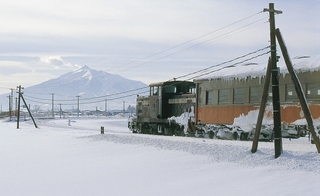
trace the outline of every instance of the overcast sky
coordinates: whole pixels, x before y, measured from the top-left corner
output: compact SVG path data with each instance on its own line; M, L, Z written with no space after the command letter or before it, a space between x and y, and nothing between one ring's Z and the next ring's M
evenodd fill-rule
M270 1L262 0L158 0L111 0L48 0L44 1L36 0L24 1L18 0L0 1L0 93L9 93L9 88L13 88L20 84L25 87L31 86L56 77L85 65L93 69L102 70L131 79L138 80L147 83L165 80L195 71L236 57L251 52L269 45L269 32L268 13L258 13L268 6ZM320 54L320 0L275 0L274 4L276 9L284 11L282 15L276 15L276 25L281 31L288 47L291 57L306 55L312 56ZM252 61L265 64L268 58L264 56Z

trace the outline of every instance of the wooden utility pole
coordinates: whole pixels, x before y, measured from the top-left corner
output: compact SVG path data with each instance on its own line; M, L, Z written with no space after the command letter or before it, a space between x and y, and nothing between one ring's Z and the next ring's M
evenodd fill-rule
M52 118L56 117L54 115L54 93L52 93Z
M8 97L9 99L9 103L8 101L9 105L9 120L11 121L12 120L12 116L11 105L11 95L9 95Z
M28 106L24 98L23 97L21 90L21 89L25 89L23 87L22 88L20 84L18 87L17 87L19 91L18 90L19 95L18 102L18 107L17 122L17 129L19 129L20 113L20 103L21 97L23 101L25 105L25 106L27 109L31 118L32 119L34 124L36 128L38 128L36 124L29 108L30 108L30 105L28 108Z
M317 149L318 153L320 153L320 143L314 128L313 119L304 93L300 82L294 70L286 47L280 31L279 29L276 29L276 36L282 52L287 68L291 76L291 78L294 84L301 106L307 122L315 144Z
M79 106L80 108L79 100L80 96L79 95L75 97L77 97L77 116L79 117L80 110Z
M61 120L62 111L61 107L61 103L59 104L60 106L60 118Z
M105 110L106 116L108 116L107 113L107 99L105 99Z
M282 142L281 123L280 106L279 85L279 79L278 81L279 74L279 70L277 66L277 58L275 28L275 19L274 15L277 14L281 14L282 12L283 11L276 10L274 9L274 5L275 4L271 3L269 5L269 9L265 8L263 11L265 12L269 12L270 28L271 56L272 78L272 87L273 107L274 129L274 134L275 158L277 158L281 155L282 151Z
M17 105L17 99L19 98L15 97L15 114L13 115L17 116L17 107L18 103Z
M254 138L253 140L251 152L254 153L257 151L259 138L262 124L264 114L267 101L268 97L268 92L270 83L271 73L271 61L269 57L269 59L266 74L265 81L262 94L260 107L257 121Z
M19 91L18 92L19 96L18 94L18 107L17 122L17 129L19 129L20 114L20 107L21 93L21 89L24 89L20 86L22 85L20 85L17 87Z
M38 127L33 117L29 108L30 108L30 104L28 108L28 106L22 94L21 93L21 97L24 103L31 118L33 122L35 127L38 128Z
M123 117L125 117L125 101L123 101Z
M13 97L13 91L16 90L12 88L10 89L11 93L11 97L9 94L9 106L10 118L10 122L12 120L13 112L13 99L14 95Z

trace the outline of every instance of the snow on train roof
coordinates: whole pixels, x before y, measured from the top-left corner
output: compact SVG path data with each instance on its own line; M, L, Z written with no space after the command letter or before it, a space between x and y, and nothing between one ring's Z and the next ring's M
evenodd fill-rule
M205 76L201 76L198 78L194 81L208 80L219 79L231 80L236 79L245 79L249 77L254 78L259 78L265 76L266 72L267 64L247 63L249 64L243 64L230 67L225 67L223 66L214 68L217 70ZM296 72L305 72L309 71L312 72L316 71L320 71L320 55L312 57L307 56L297 57L293 58L291 61ZM282 63L278 63L278 66L280 69L281 74L287 74L288 72L287 68L283 60Z

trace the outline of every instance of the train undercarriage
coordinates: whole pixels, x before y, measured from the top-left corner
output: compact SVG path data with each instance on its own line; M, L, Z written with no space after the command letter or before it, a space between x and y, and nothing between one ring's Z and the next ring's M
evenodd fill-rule
M239 126L220 124L195 124L189 121L187 125L180 124L174 121L166 119L159 119L153 120L149 119L145 119L137 121L137 118L131 117L128 122L128 129L134 133L147 134L173 136L183 136L205 138L213 139L232 140L249 141L253 140L255 132L255 128L252 124L251 129L246 128L245 130ZM282 125L282 137L285 138L296 139L307 135L309 130L306 126L296 125ZM274 138L273 125L263 125L260 132L259 141L267 141L271 142Z

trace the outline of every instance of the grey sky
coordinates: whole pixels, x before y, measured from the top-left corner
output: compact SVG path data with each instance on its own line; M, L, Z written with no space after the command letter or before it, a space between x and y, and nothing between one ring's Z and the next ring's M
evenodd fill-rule
M233 25L230 24L257 13L268 7L269 1L261 0L178 0L174 1L164 0L159 1L143 0L130 1L126 0L111 1L107 0L93 0L89 1L79 0L52 0L42 1L38 0L24 1L14 0L8 1L0 0L0 93L8 93L9 89L21 85L27 87L55 77L85 65L98 70L102 70L147 83L170 79L253 51L268 46L269 34L268 13L260 13L248 19ZM320 0L307 1L289 0L273 1L276 9L282 10L283 14L276 16L276 26L281 30L288 47L291 57L303 55L315 55L320 54ZM266 63L268 57L262 57L254 61L260 63ZM192 39L209 33L214 32L195 40ZM181 46L177 45L194 40ZM174 46L178 46L172 49L166 50ZM156 53L164 51L161 55ZM216 31L223 27L227 28Z

